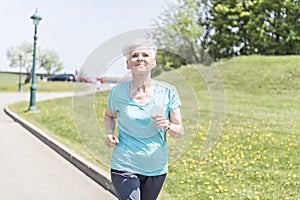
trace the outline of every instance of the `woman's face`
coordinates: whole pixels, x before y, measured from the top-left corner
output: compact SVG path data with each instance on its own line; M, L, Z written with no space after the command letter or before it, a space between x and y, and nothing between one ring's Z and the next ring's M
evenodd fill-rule
M131 70L132 72L133 73L138 74L142 74L148 72L150 72L154 67L156 64L156 60L154 56L152 54L150 50L144 49L137 49L135 50L130 52L129 57L127 61L127 68Z

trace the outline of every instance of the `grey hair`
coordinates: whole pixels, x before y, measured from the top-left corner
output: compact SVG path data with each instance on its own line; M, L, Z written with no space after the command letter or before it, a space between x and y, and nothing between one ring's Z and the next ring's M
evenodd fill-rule
M139 38L130 41L125 44L122 50L122 53L128 60L129 56L130 52L131 52L136 49L145 49L149 50L154 57L156 56L157 48L157 47L154 41L150 39L143 38Z

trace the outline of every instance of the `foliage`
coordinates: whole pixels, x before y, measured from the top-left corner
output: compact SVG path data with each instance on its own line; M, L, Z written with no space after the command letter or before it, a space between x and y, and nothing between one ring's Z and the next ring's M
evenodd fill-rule
M209 22L214 28L214 32L211 36L211 48L214 52L216 58L229 57L240 54L245 55L257 54L268 55L283 55L300 54L300 27L299 23L300 15L300 5L298 0L277 0L273 1L267 0L246 0L242 1L238 0L211 0L212 6L210 11L211 17Z
M11 68L12 67L19 67L20 65L20 57L21 55L22 67L24 67L26 69L27 73L29 72L32 66L33 54L33 45L30 43L24 43L17 47L11 47L8 49L7 50L7 58L9 59ZM37 48L38 56L39 54L40 48Z
M154 27L156 28L156 32L152 35L157 41L159 45L159 48L163 50L158 52L158 56L163 59L158 59L160 64L176 68L187 63L198 63L202 61L202 54L204 53L204 49L202 47L200 38L203 33L202 29L197 22L198 16L197 14L198 12L197 2L193 0L179 0L177 5L169 3L167 8L163 12L164 14L159 17L155 22Z
M277 200L286 199L300 199L299 147L300 135L299 130L300 120L299 84L300 74L299 68L300 56L243 56L228 60L222 60L216 64L222 75L226 90L226 119L222 134L215 146L210 152L205 159L200 159L200 150L209 128L211 115L207 110L211 101L207 90L198 72L192 65L184 67L161 74L159 78L174 83L180 87L183 83L179 77L183 77L193 88L199 99L201 117L194 122L195 115L188 115L184 118L185 134L188 138L191 134L190 130L197 130L197 135L189 146L182 146L178 142L178 148L183 149L187 148L186 153L175 162L170 163L168 175L160 199L271 199ZM38 103L40 113L24 113L22 109L22 103L15 104L10 106L15 112L41 127L60 141L88 159L94 161L98 164L102 159L110 154L101 154L98 158L88 153L87 149L81 146L82 142L73 123L71 98L63 98ZM98 93L93 97L95 101L94 106L100 126L99 131L103 130L103 117L106 106L108 92ZM186 95L184 88L178 91L184 101L193 107L198 102L193 102L190 94ZM86 116L81 116L83 123L91 123L87 120L94 113L86 112ZM93 146L102 151L106 149L101 141ZM90 138L91 141L99 141L99 138ZM86 102L82 101L82 105Z
M22 43L20 46L12 47L7 50L7 58L9 59L11 68L12 67L19 67L20 65L20 56L22 56L22 65L26 70L28 72L30 71L32 67L33 53L33 45L30 43ZM39 46L37 49L36 63L37 62L36 66L39 66L36 68L41 68L45 70L47 74L51 74L62 70L62 62L60 62L59 57L55 51L53 50L45 49L41 49Z
M156 29L154 36L163 49L167 47L180 56L187 60L181 64L190 63L203 63L204 50L209 53L214 60L237 55L251 55L255 54L266 55L287 55L300 54L300 0L209 0L178 0L178 4L171 4L155 22ZM165 59L163 64L170 63L177 58L175 56L171 56L162 51L162 54Z
M48 75L53 74L62 70L63 68L63 63L58 60L60 60L58 55L57 54L54 50L44 49L40 54L38 57L38 60L40 64L40 68L43 68L46 72Z

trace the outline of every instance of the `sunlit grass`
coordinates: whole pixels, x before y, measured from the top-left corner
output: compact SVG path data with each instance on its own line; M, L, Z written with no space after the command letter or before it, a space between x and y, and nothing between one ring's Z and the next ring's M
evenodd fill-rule
M265 96L269 103L263 103L254 95L237 96L242 99L249 99L243 103L237 103L234 99L235 93L228 93L227 115L226 123L222 134L214 148L203 161L199 156L199 150L201 142L201 137L197 137L191 147L179 161L170 166L170 172L165 186L166 190L175 195L177 199L295 199L299 198L300 174L298 167L300 163L299 155L299 143L300 135L299 131L300 117L299 99L290 99L275 97L269 96ZM288 102L293 106L294 111L286 111L285 108L278 106L272 109L265 109L271 105L281 105ZM264 108L264 112L259 110Z
M300 156L300 99L299 88L300 80L299 68L300 56L272 57L250 56L252 57L241 57L217 64L225 84L226 104L226 116L222 133L214 147L204 159L200 157L200 150L206 138L211 121L211 111L212 107L210 93L207 89L205 83L192 66L186 67L164 74L159 78L175 85L179 91L182 101L183 118L185 129L185 137L177 140L168 137L171 161L169 165L169 172L160 199L279 199L300 199ZM103 145L104 136L103 117L106 105L108 92L87 96L59 99L42 102L38 105L40 112L36 114L23 112L27 107L27 103L20 103L10 106L13 111L47 131L52 136L91 161L108 170L110 155L111 150Z
M72 92L74 89L75 84L76 84L78 88L76 89L81 90L85 90L88 86L87 84L81 83L75 82L77 83L71 82L59 82L61 81L55 82L48 82L44 79L45 80L40 80L38 76L36 84L37 88L37 92L63 92L67 91ZM18 92L19 86L19 75L15 74L0 73L0 92ZM24 84L25 76L23 76L22 81L22 91L25 92L29 92L30 90L31 82L27 84Z

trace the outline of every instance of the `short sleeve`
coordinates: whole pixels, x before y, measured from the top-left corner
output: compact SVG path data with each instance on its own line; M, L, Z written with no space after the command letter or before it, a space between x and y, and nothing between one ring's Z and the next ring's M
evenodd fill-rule
M113 87L110 91L110 93L108 97L108 105L111 110L111 111L115 113L116 111L116 109L114 105L116 104L113 102L114 98L113 98L115 90L115 87Z
M169 101L168 110L171 111L180 106L181 106L181 101L178 93L175 87L173 86L172 85L169 89Z

